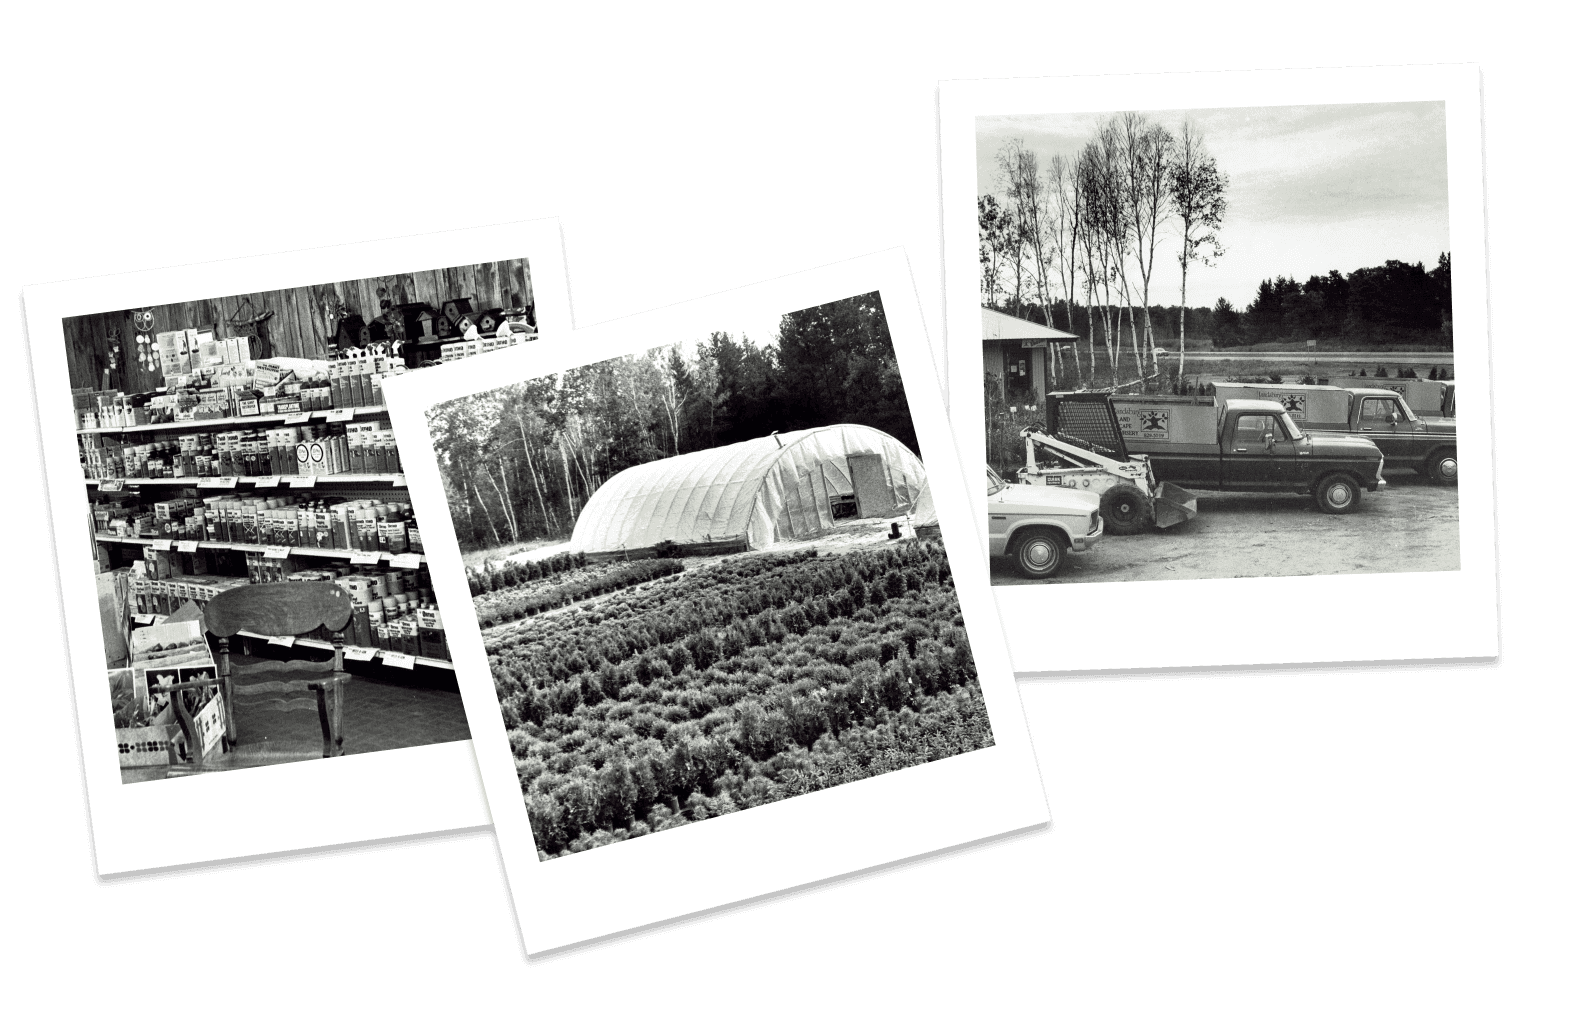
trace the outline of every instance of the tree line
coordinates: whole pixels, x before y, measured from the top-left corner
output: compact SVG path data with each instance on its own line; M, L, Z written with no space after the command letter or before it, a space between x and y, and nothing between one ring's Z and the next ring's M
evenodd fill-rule
M1397 260L1344 272L1334 269L1301 282L1284 275L1261 281L1253 299L1240 309L1223 296L1211 307L1151 306L1140 311L1152 329L1183 331L1187 341L1225 349L1268 342L1344 339L1359 345L1416 344L1450 347L1452 339L1452 303L1450 253L1442 252L1435 267L1427 270L1422 262L1408 263ZM1068 315L1088 313L1085 307L1070 308L1060 299L1046 309L1031 301L1015 306L1008 303L1000 309L1034 322L1065 321ZM1127 308L1093 308L1094 313L1125 314Z
M889 433L915 452L919 451L880 295L872 292L785 315L771 346L716 331L692 348L683 342L442 403L426 415L461 548L471 549L546 538L567 538L584 505L610 476L641 463L781 432L839 423L861 423Z

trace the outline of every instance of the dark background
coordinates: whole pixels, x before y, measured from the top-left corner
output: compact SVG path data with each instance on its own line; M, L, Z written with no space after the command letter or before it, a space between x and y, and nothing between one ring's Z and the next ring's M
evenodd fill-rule
M243 1011L456 1009L491 1014L585 1012L608 996L663 1012L685 998L695 1011L1173 1015L1585 1013L1590 1003L1584 968L1589 687L1583 678L1580 534L1539 524L1542 373L1573 362L1582 336L1549 294L1577 280L1584 208L1554 201L1554 181L1572 187L1583 87L1583 36L1542 3L1470 18L1379 0L1331 6L966 4L934 10L856 4L705 13L570 5L212 8L15 4L7 12L9 181L0 263L10 304L0 338L14 365L16 434L5 519L13 597L7 663L24 681L11 696L6 993L20 1011L169 1012L173 992ZM930 338L944 343L938 82L947 79L1143 73L1203 68L1379 66L1474 61L1483 69L1488 247L1458 253L1457 291L1489 276L1495 421L1475 412L1475 448L1495 440L1503 654L1498 662L1439 661L1023 680L1019 691L1054 821L1047 826L525 961L502 864L491 828L99 879L62 620L17 294L26 284L563 213L575 322L589 325L897 245L906 247ZM1245 625L1285 625L1321 657L1353 642L1341 623L1396 625L1397 608L1441 581L1402 576L1367 601L1267 602L1268 619L1201 636L1240 645ZM1154 640L1205 584L1137 584L1142 639ZM1087 631L1086 597L1052 625L1057 670ZM770 859L719 854L724 867L765 866ZM975 800L945 799L945 823ZM1462 307L1458 329L1486 328Z

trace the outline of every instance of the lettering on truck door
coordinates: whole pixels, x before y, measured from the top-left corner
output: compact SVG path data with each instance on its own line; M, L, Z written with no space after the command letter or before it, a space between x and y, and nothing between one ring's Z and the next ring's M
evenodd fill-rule
M1222 459L1222 487L1237 489L1262 489L1289 488L1296 486L1296 449L1289 432L1273 414L1245 413L1238 417L1232 433L1232 440Z

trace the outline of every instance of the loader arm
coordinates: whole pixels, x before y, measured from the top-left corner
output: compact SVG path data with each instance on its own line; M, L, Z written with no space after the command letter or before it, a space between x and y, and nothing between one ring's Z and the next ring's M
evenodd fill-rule
M1020 432L1026 444L1027 468L1035 473L1039 468L1036 458L1036 447L1042 447L1053 454L1080 467L1098 467L1118 476L1126 476L1125 464L1117 459L1085 447L1061 440L1034 426L1028 426Z

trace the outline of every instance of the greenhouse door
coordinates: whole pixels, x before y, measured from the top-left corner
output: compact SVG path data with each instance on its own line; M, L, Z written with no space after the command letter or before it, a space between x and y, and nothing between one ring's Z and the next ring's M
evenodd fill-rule
M887 517L895 514L894 498L886 479L882 456L877 453L848 455L847 459L857 506L857 515L866 518Z

